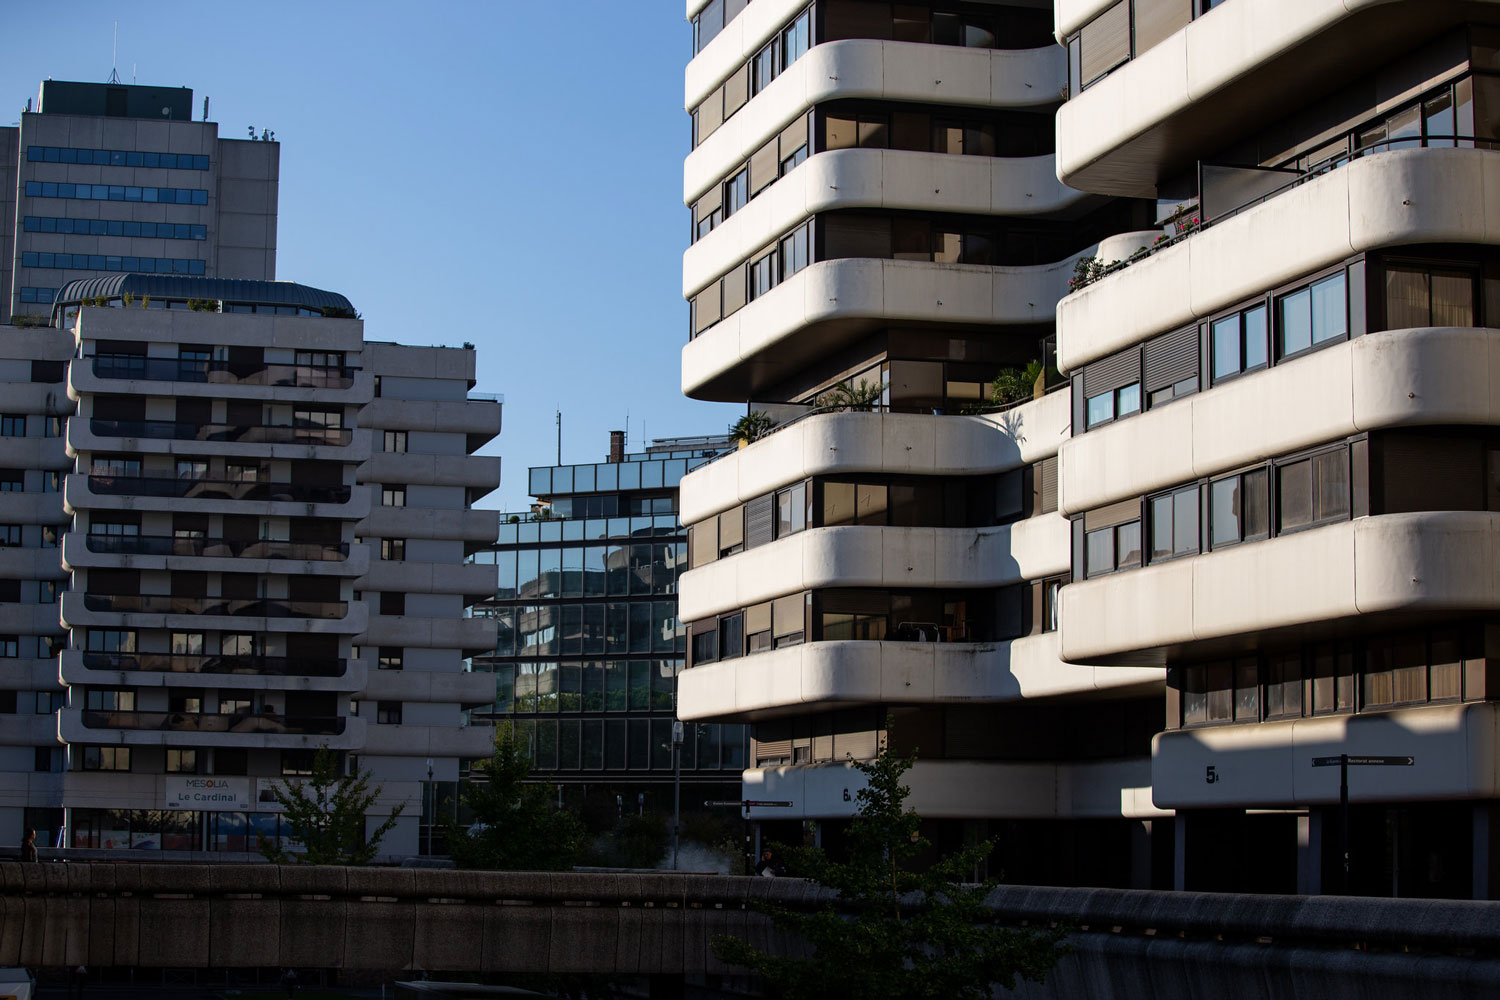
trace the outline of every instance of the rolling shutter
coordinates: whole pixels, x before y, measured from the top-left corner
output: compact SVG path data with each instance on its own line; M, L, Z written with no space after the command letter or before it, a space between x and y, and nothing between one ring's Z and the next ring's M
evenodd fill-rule
M1190 23L1191 19L1191 6L1189 0L1135 0L1135 49L1137 53L1145 52Z
M1140 350L1136 347L1113 356L1102 359L1086 366L1084 370L1084 395L1089 398L1140 381Z
M1130 0L1121 0L1093 19L1080 33L1082 72L1082 83L1087 85L1130 57Z
M1148 393L1171 386L1178 382L1198 375L1199 343L1197 325L1155 338L1145 345L1143 389Z
M745 546L747 550L773 541L775 517L774 495L768 494L746 503L746 529Z

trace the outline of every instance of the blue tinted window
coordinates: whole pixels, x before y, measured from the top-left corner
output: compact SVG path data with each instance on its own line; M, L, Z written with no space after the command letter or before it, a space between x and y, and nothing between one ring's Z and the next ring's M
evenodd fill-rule
M99 150L63 147L29 146L27 150L27 160L31 162L52 162L141 167L163 167L183 169L209 170L210 158L206 155L162 153L158 152L111 150Z

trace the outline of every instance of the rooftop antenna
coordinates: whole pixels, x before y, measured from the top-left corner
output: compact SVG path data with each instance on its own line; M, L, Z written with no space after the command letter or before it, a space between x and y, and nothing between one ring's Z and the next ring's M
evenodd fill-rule
M209 104L210 98L205 94L203 106L203 122L209 122Z
M562 466L562 415L559 407L556 411L557 439L557 465Z
M133 63L132 66L132 85L135 85L137 81L137 64Z
M118 21L114 21L114 29L112 55L112 68L110 78L108 82L112 84L119 84L120 82L116 69L117 65L118 37Z
M627 411L625 420L624 445L628 448L630 439L629 436L629 424L630 414L628 408Z

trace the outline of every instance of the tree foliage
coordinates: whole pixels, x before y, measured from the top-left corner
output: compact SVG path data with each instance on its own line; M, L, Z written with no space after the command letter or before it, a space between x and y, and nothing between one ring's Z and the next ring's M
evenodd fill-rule
M493 756L472 765L471 778L476 772L483 780L470 782L463 799L473 816L472 825L448 824L447 835L450 855L458 867L471 869L551 871L572 869L583 842L583 827L575 814L555 808L551 786L528 782L532 760L509 722L496 725Z
M785 1000L890 997L924 1000L988 1000L996 983L1010 990L1018 976L1039 982L1057 961L1061 932L1017 930L996 926L984 901L997 882L968 882L992 849L991 841L980 842L916 871L915 860L931 846L920 834L920 816L903 806L910 789L900 781L915 759L900 757L885 748L871 763L853 762L869 783L857 793L858 812L848 831L849 862L834 862L815 847L791 850L792 871L836 892L836 899L809 913L774 905L763 907L777 925L810 944L814 953L806 960L770 955L736 938L720 937L713 947L722 961L751 968L762 976L771 995Z
M272 794L284 810L284 816L293 837L303 843L306 852L295 853L258 835L258 849L269 861L280 864L367 865L375 858L381 840L393 828L405 805L398 805L384 822L366 837L365 814L382 792L382 787L368 788L370 772L357 769L350 775L341 775L338 755L325 745L315 752L311 776L304 781L271 784Z

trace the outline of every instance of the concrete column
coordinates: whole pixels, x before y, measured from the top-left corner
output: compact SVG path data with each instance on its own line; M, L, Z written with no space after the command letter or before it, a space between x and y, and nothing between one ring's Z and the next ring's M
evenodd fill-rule
M1186 884L1187 864L1187 813L1178 810L1173 820L1174 825L1173 884L1174 890L1183 891L1187 888Z
M1322 894L1322 846L1324 810L1311 806L1307 815L1297 816L1297 893L1302 894Z
M1491 848L1497 824L1493 823L1493 805L1488 802L1476 802L1472 809L1472 898L1478 900L1488 900L1493 898Z

